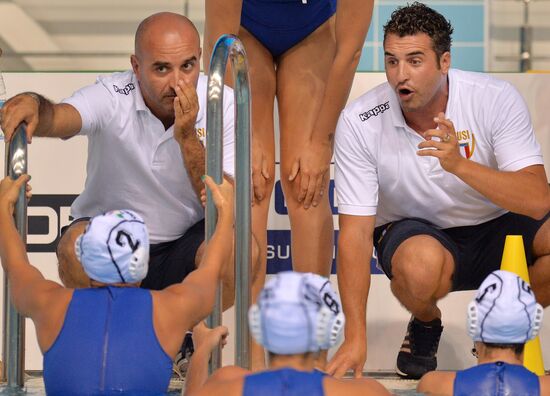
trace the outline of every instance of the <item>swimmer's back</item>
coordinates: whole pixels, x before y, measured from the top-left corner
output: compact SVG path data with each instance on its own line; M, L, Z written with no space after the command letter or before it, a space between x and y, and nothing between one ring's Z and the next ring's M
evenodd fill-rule
M246 370L234 367L224 367L215 372L205 386L196 392L187 396L206 396L222 394L226 396L249 396L253 395L270 396L299 396L303 395L312 396L383 396L390 394L382 385L374 380L365 378L349 380L345 380L333 378L319 371L303 371L287 368L265 371L251 374Z
M501 362L482 364L456 373L454 384L454 396L481 395L496 396L503 395L526 396L536 396L540 395L540 388L539 377L522 366Z
M325 374L318 371L311 371L311 372L295 370L290 368L284 368L277 370L271 370L253 374L246 376L244 380L243 391L242 396L253 396L257 395L268 396L299 396L303 395L314 396L324 396L323 381Z
M137 288L104 287L100 288L75 290L67 311L62 329L53 345L44 355L44 380L47 393L59 395L94 394L119 394L123 392L139 395L162 394L166 393L171 375L172 361L160 345L154 330L152 318L152 300L150 291Z

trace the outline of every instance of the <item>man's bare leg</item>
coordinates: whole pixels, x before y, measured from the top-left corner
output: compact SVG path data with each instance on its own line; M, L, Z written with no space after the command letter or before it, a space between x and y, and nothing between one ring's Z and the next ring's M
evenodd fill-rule
M550 306L550 219L544 223L535 236L533 243L533 253L535 257L538 257L533 266L529 267L529 271L530 283L534 292L538 302L544 307Z
M435 238L425 235L418 235L405 240L397 249L392 259L392 273L391 288L393 293L405 308L411 312L414 317L425 323L441 317L441 312L437 306L437 301L450 292L452 287L451 279L454 269L454 261L451 253L442 246Z

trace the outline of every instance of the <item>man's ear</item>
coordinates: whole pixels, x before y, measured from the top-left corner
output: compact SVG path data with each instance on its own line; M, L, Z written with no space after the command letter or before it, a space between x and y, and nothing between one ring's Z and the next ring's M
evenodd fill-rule
M136 74L136 76L138 76L139 66L139 62L136 56L137 55L132 54L130 58L131 63L134 74Z
M451 55L449 51L443 53L440 58L439 61L441 71L445 74L447 74L451 66Z

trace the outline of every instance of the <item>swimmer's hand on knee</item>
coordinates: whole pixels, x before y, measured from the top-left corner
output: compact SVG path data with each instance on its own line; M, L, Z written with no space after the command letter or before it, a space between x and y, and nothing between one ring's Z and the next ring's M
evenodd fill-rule
M267 157L260 146L256 145L253 150L252 163L251 170L252 168L252 182L253 186L254 196L253 205L255 200L259 202L266 196L267 182L270 178L268 167Z
M306 210L311 206L316 207L320 202L322 198L329 174L329 169L332 152L332 146L319 143L309 143L303 150L300 156L296 158L293 164L288 178L290 182L299 180L297 199Z

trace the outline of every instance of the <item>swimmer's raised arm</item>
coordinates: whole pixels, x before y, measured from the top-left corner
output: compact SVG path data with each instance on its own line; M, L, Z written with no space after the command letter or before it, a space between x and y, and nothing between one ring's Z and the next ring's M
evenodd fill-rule
M20 190L30 179L28 175L22 175L17 180L13 180L9 177L4 178L0 183L0 257L4 271L8 278L12 300L16 309L23 315L34 319L45 312L50 306L49 291L64 289L59 284L45 279L39 270L30 264L26 252L25 246L15 226L13 215L14 209ZM43 345L39 336L39 343L42 349Z
M41 95L31 92L25 92L17 95L8 100L0 110L0 117L2 129L4 132L6 141L10 140L16 128L23 122L27 124L27 139L30 144L33 136L67 138L71 137L78 133L82 127L82 120L79 112L71 105L63 103L55 104Z
M160 310L166 314L174 327L184 331L188 330L211 313L214 305L216 292L220 278L225 266L230 262L233 240L233 187L225 178L219 186L209 176L205 176L204 182L211 191L218 213L218 219L215 232L208 243L200 266L185 278L183 282L169 287L158 293L166 301L159 305Z

